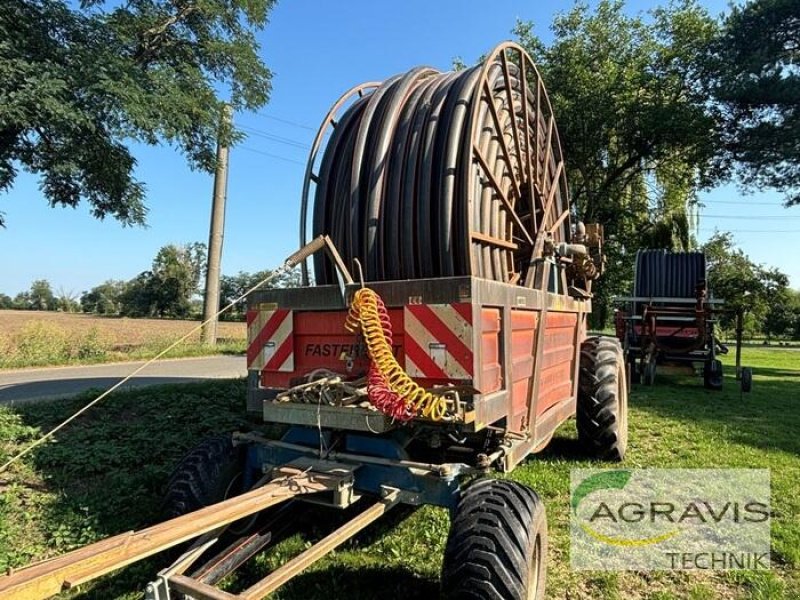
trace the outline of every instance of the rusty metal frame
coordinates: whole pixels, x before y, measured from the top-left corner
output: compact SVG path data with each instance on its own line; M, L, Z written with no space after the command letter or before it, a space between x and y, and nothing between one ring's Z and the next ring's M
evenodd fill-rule
M465 211L466 229L469 233L471 273L476 274L476 246L488 246L505 256L502 261L510 265L508 282L546 291L548 277L541 276L545 239L554 236L556 242L565 241L571 228L570 200L559 136L554 121L552 107L538 70L532 60L521 46L509 41L496 47L484 61L471 101L472 111L470 116L471 148L475 173L467 173L466 191L472 202L481 201L483 187L488 185L508 218L503 240L489 235L474 220L473 211ZM489 137L498 144L500 151L489 160L482 149ZM528 192L530 214L519 214L519 201L523 199L523 189ZM516 270L516 265L523 260L527 267L527 277ZM544 146L539 143L543 120L547 134ZM560 203L553 202L560 191ZM541 211L541 219L537 219L537 211Z
M363 97L366 92L373 90L381 85L380 82L368 82L353 87L343 94L334 104L324 118L315 137L306 167L301 198L300 231L300 244L302 248L308 243L307 232L308 208L312 182L316 183L319 175L315 170L317 158L324 145L323 143L330 128L335 128L338 122L337 118L344 108L356 97ZM302 279L303 285L309 285L308 268L305 259L301 264ZM341 263L341 258L339 258L337 264Z

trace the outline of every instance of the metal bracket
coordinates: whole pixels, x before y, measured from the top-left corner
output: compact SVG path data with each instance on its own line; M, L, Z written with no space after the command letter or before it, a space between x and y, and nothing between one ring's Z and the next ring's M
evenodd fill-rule
M171 600L169 588L168 577L160 573L155 581L148 583L145 590L145 600Z
M347 268L338 251L329 236L325 235L320 235L297 251L286 260L282 268L287 270L293 268L299 264L305 265L305 260L320 250L324 249L335 266L341 275L340 288L344 297L346 285L354 284L352 276Z

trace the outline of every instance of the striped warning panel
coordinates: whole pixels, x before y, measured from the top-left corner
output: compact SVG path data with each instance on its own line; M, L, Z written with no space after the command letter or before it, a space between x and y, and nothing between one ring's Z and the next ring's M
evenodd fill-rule
M288 372L294 371L293 332L292 310L275 308L268 310L252 310L247 312L248 341L247 362L249 370L262 370Z
M473 374L472 328L472 305L468 303L406 305L404 311L405 334L404 345L407 372L413 378L446 379L462 380L471 378Z

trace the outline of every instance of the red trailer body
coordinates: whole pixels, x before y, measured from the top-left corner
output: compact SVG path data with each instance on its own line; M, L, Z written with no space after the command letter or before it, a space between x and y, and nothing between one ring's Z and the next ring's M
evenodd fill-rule
M501 427L523 440L504 467L510 469L529 452L543 448L558 425L575 413L580 345L586 334L586 316L591 309L591 301L469 277L370 283L386 304L393 329L393 352L399 363L412 378L424 388L450 386L459 391L463 406L452 424L465 432L478 432L489 426ZM343 380L356 380L365 375L370 364L362 338L345 330L348 300L357 287L319 286L306 288L265 290L254 295L248 309L248 367L251 385L249 406L269 421L296 424L303 407L269 400L282 391L311 381L320 372L340 374ZM355 416L350 428L363 429L362 407L330 407L325 412L340 412L335 418L321 418L319 426L343 428L344 415ZM394 426L388 419L377 426L372 418L368 429L385 431ZM306 406L309 424L317 418L314 404Z

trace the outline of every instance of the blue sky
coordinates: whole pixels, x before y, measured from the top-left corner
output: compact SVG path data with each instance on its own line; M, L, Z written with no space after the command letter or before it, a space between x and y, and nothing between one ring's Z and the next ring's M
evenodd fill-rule
M469 64L499 42L510 38L516 18L535 21L539 34L549 39L548 26L554 13L571 7L571 2L512 1L406 1L362 0L339 2L298 0L279 3L266 30L260 34L262 55L274 74L271 102L257 114L237 114L234 119L251 136L231 152L223 273L273 268L298 247L299 207L305 161L318 124L337 97L356 83L382 79L424 63L446 71L457 56ZM21 175L10 193L0 195L0 210L6 213L7 228L0 233L0 292L12 295L28 288L32 279L47 278L56 290L79 293L107 279L128 279L147 269L160 246L175 242L207 241L212 177L188 170L181 155L168 147L136 147L137 177L148 185L149 228L123 228L114 220L95 221L83 205L75 209L49 208L32 176ZM800 287L800 265L786 249L800 233L800 208L782 209L778 193L764 193L742 196L732 185L705 194L699 234L702 241L716 228L734 232L737 242L755 261L777 266L790 275L793 287ZM714 15L725 10L726 0L708 0L703 3ZM628 2L631 11L645 10L656 5L652 2Z

